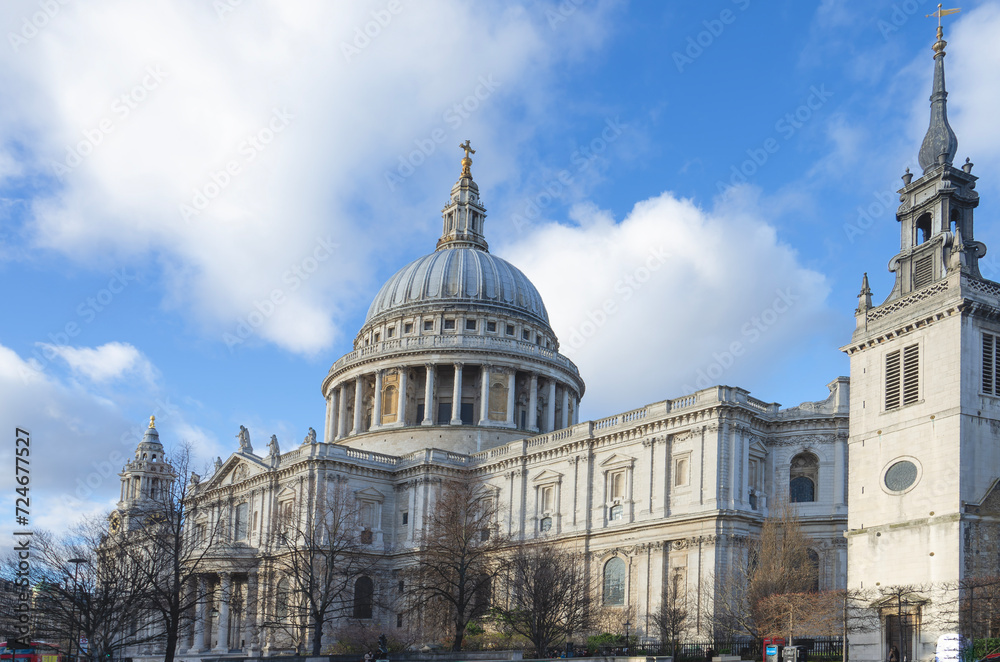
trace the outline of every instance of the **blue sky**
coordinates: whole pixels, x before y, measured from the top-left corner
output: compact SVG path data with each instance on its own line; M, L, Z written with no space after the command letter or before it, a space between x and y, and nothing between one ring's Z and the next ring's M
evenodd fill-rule
M59 527L83 513L110 508L118 496L117 472L152 412L165 443L192 442L201 467L236 450L239 425L247 425L258 448L274 433L286 449L299 443L310 425L320 431L325 413L319 385L331 363L349 350L377 288L401 265L432 250L441 229L439 212L459 171L460 141L473 141L474 174L489 212L486 231L492 250L520 267L538 285L565 353L577 362L588 385L581 414L595 419L717 382L744 387L756 397L788 406L826 397L826 383L849 370L839 347L849 341L863 271L880 302L892 286L886 264L899 248L895 193L905 166L913 166L928 119L935 3L914 0L821 2L722 0L695 3L576 0L470 4L456 0L331 3L301 0L132 3L18 0L1 7L0 80L7 99L0 109L0 281L6 309L0 329L0 429L29 428L36 438L33 481L38 525ZM994 224L1000 191L999 2L980 1L945 19L950 118L959 139L959 160L973 159L981 196L976 238L1000 251L1000 234ZM989 254L983 264L986 277L1000 277Z

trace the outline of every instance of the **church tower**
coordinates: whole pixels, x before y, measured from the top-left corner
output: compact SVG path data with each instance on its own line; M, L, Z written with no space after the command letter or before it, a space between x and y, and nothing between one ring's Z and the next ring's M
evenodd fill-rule
M978 637L976 619L957 609L974 577L1000 574L995 538L1000 520L1000 491L994 492L1000 469L1000 285L982 278L977 261L987 253L985 245L974 240L973 212L979 203L970 161L955 168L958 140L947 119L944 61L946 44L939 21L934 58L930 124L918 154L922 175L904 174L897 217L900 227L900 248L887 267L896 276L892 290L882 304L874 307L866 274L863 280L851 343L841 349L850 356L851 384L849 456L848 586L878 611L878 631L851 635L851 660L888 660L890 646L897 646L900 660L933 660L940 636L951 633Z
M126 464L119 476L121 480L121 489L120 500L109 518L109 528L113 533L130 531L149 517L155 517L162 511L163 503L170 493L170 485L176 477L170 464L165 462L164 450L155 427L155 418L151 415L149 425L136 449L134 459Z

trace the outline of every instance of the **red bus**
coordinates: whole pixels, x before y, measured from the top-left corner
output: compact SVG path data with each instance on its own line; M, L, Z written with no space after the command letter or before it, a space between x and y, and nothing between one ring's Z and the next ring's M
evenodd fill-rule
M0 642L0 662L66 662L66 657L56 646L45 642L31 642L23 649L24 643L16 643L17 648L12 650L7 647L7 641Z

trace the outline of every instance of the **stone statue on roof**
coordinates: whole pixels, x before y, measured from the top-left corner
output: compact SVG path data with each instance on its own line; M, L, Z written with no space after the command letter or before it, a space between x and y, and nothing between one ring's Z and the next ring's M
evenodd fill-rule
M237 436L239 440L240 447L240 451L246 453L252 453L253 451L248 430L245 426L241 425L240 430Z

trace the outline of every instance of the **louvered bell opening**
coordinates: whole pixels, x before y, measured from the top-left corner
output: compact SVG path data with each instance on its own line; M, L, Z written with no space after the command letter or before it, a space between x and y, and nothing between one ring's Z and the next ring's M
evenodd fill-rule
M985 394L995 394L995 349L994 336L987 334L983 334L982 371L982 389Z
M995 395L1000 395L1000 383L997 382L997 375L1000 375L1000 351L997 351L999 343L997 343L997 336L991 336L994 344L993 359L993 366L992 375L994 391L992 393Z
M896 350L886 355L886 375L885 404L886 410L894 409L899 407L900 384L900 351Z
M912 345L903 349L903 406L917 402L919 398L919 345Z
M914 289L919 289L931 283L933 279L933 265L932 256L928 255L917 260L914 267L913 286Z

